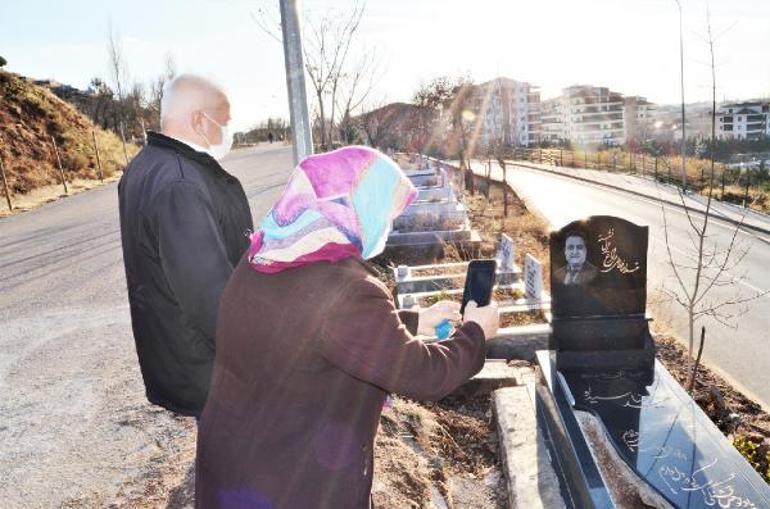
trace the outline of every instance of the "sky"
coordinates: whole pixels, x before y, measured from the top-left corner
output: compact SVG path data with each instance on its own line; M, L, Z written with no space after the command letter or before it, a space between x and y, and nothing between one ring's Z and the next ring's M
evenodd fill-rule
M563 87L578 84L601 85L628 95L641 95L658 104L678 103L680 96L679 69L679 18L675 0L368 0L353 55L374 49L381 68L368 106L394 101L409 101L420 84L440 75L468 74L479 83L501 75L540 86L542 99L557 96ZM178 71L203 73L224 85L232 99L232 126L240 130L272 116L289 117L282 45L261 30L253 18L261 8L277 13L277 0L0 0L0 54L8 60L7 70L40 79L49 78L84 89L93 77L109 78L107 43L110 24L120 41L132 80L146 83L163 71L168 54L172 56ZM718 100L735 100L770 96L770 0L713 0L709 2L715 42ZM687 102L709 100L711 91L708 47L705 42L707 2L703 0L681 0L684 15L685 93ZM304 0L305 17L344 16L354 0Z

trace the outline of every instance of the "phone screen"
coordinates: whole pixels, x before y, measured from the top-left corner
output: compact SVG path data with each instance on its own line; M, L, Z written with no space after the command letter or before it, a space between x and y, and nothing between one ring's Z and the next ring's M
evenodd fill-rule
M475 301L480 307L488 305L490 301L496 275L496 264L495 260L474 260L469 263L466 279L461 308L461 313L464 313L466 304L471 300Z

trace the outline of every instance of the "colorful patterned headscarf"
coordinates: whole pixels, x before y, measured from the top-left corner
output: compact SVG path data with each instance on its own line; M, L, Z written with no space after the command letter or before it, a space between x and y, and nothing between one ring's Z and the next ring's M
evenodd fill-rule
M256 232L252 235L249 260L253 268L259 272L272 273L318 261L336 261L353 256L370 259L383 251L392 222L416 197L417 191L395 162L380 152L364 146L349 146L327 153L308 156L295 169L282 196L264 218Z

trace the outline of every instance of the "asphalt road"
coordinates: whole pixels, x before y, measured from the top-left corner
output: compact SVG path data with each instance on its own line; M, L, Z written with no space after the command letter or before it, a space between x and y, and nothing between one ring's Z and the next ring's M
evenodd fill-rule
M164 473L165 463L176 454L187 464L195 428L189 419L179 419L146 404L131 333L120 242L116 184L112 183L0 221L0 421L0 507L96 507L144 496L148 486ZM292 167L291 148L276 144L234 152L223 164L242 181L257 222L279 195Z
M557 229L576 219L601 214L620 216L637 224L650 226L650 243L648 257L648 291L651 295L651 315L669 323L681 337L686 337L687 329L684 310L666 298L662 288L675 289L676 285L665 245L663 211L659 202L634 196L628 193L520 167L509 170L508 181L529 206L536 209ZM729 321L735 328L727 327L708 317L702 319L708 331L704 356L707 364L728 377L741 389L770 408L770 295L766 295L743 306L732 306L722 310L730 314L745 308L745 314ZM750 232L739 231L737 238L739 245L748 252L741 262L728 273L742 280L730 286L714 289L710 295L713 303L727 302L736 298L747 298L770 289L770 239ZM691 230L684 212L678 208L666 206L666 214L673 257L678 264L692 265L693 249L689 235ZM735 226L715 220L710 228L708 243L713 243L720 252L728 248Z

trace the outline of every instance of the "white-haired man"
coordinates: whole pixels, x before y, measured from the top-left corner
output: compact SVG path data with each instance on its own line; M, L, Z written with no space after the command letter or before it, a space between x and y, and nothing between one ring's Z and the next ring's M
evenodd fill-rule
M118 186L122 243L133 331L148 400L182 415L199 416L207 397L215 349L214 339L220 295L233 269L248 246L247 234L254 227L249 206L240 182L217 162L230 150L232 139L229 133L230 104L222 89L202 77L186 74L176 78L166 86L161 104L161 133L149 132L147 144L129 164Z

